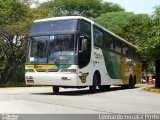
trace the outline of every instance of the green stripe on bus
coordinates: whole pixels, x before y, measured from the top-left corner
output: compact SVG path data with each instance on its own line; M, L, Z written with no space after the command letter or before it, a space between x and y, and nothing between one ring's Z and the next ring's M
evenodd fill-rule
M120 66L119 68L120 65L118 63L118 58L116 54L109 51L105 49L102 49L103 54L105 62L105 64L107 71L109 75L112 79L120 79L121 77L120 70Z

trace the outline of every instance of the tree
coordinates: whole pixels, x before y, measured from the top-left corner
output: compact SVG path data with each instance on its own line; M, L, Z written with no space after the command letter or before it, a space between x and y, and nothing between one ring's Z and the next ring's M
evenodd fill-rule
M110 12L115 12L124 11L126 10L119 5L115 3L107 2L105 2L101 4L100 14L102 14Z
M138 46L139 44L140 46L140 41L145 38L146 33L147 35L148 30L147 28L150 21L150 17L148 15L144 14L135 14L133 18L130 19L128 24L123 28L123 37L132 43Z
M149 24L148 25L148 31L146 35L145 40L144 38L141 42L141 47L140 45L139 50L142 54L144 58L145 59L151 61L155 61L156 69L156 87L160 87L160 6L158 7L156 7L154 13L151 17L151 20Z
M101 25L106 28L118 35L122 37L124 36L123 28L128 25L132 18L134 18L135 14L134 16L134 13L126 12L108 12L110 13L102 14L97 18L93 19L93 20Z
M98 15L97 10L100 9L101 6L100 5L101 0L91 0L93 1L89 0L53 0L55 1L50 1L47 3L42 4L40 7L45 7L49 8L49 14L47 15L52 16L63 16L68 15L66 16L71 15L78 15L90 17L94 17ZM49 3L51 4L48 4Z
M97 18L93 20L111 31L125 39L130 42L136 45L138 45L140 44L140 40L144 37L147 31L146 28L147 25L150 20L149 16L144 14L136 14L128 12L123 12L124 11L120 12L112 12L100 15L98 18Z
M1 53L0 58L1 66L0 70L2 74L1 77L0 85L3 86L16 86L20 83L24 82L24 67L26 51L27 44L28 38L28 34L32 21L34 18L32 11L27 1L18 2L17 0L7 1L8 2L1 0L0 4L1 8L0 13L0 52Z
M74 15L78 15L88 17L96 17L103 13L111 12L116 11L124 11L124 9L120 6L116 4L108 2L102 2L102 0L70 0L52 0L41 4L40 5L38 8L43 9L45 10L48 17L57 16L63 16Z

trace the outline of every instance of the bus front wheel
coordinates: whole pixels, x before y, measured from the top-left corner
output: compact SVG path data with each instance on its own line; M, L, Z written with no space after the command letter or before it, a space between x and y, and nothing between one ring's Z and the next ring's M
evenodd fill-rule
M93 85L89 87L89 89L91 93L95 93L97 90L97 82L98 78L97 74L94 74L93 79Z
M52 86L53 92L54 93L58 93L59 91L59 86Z

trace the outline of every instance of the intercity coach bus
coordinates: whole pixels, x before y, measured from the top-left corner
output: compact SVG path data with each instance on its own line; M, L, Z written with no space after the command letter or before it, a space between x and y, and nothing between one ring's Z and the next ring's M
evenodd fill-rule
M33 23L29 36L29 40L27 60L25 67L25 80L27 85L48 85L52 86L54 93L59 92L59 87L68 88L80 88L89 87L90 92L96 92L98 86L99 90L104 90L110 87L110 85L118 85L124 87L132 88L136 86L134 85L141 82L141 68L142 66L140 54L136 53L136 47L115 34L92 21L84 17L78 16L67 16L65 17L59 17L51 18L36 20Z

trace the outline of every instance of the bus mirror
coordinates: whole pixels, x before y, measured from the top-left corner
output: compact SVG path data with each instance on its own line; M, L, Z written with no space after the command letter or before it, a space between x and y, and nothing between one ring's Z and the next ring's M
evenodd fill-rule
M83 52L87 50L87 38L85 36L81 35L80 37L79 46L79 52Z
M87 49L87 39L83 39L82 41L83 51L86 51Z

